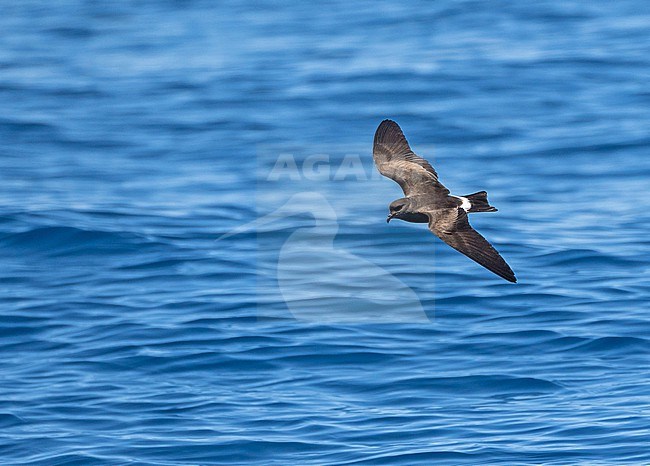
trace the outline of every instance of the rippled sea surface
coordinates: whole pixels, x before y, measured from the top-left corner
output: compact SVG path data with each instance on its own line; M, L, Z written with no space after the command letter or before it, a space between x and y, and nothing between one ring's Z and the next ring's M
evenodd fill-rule
M0 24L0 452L2 465L213 465L650 464L650 48L650 15L645 2L477 1L400 2L178 1L104 2L27 0L3 6ZM473 215L472 222L503 254L520 281L509 285L445 245L420 225L384 221L389 203L402 195L397 184L377 176L371 162L373 132L384 117L399 121L415 151L432 160L443 182L457 195L486 189L499 212Z

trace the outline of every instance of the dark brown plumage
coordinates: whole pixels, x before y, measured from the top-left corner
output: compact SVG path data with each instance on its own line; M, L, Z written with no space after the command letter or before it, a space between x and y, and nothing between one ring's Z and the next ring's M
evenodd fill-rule
M485 191L465 196L455 196L439 181L437 173L430 163L412 151L401 129L394 121L384 120L377 129L374 140L373 155L376 166L381 174L397 182L403 190L405 197L392 202L389 208L390 212L387 221L396 218L415 223L428 223L430 230L447 244L497 275L511 282L517 282L514 273L505 261L486 239L470 226L467 213L480 212L493 212L497 209L489 205Z

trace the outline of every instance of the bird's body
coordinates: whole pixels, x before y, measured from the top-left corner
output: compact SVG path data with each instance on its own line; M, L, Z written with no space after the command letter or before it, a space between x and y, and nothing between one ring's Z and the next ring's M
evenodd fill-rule
M381 174L396 181L401 187L406 196L391 202L387 222L394 218L414 223L428 223L430 230L447 244L494 273L511 282L516 282L515 275L508 265L491 244L469 225L467 214L477 212L493 212L498 210L490 205L485 191L463 196L454 196L439 180L435 169L424 159L415 154L411 149L399 126L394 121L384 120L377 129L374 140L373 155L376 165Z

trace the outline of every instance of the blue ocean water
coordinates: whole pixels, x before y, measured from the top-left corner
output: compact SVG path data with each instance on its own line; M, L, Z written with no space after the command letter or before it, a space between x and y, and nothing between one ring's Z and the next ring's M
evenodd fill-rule
M650 13L645 2L477 1L400 2L176 1L108 2L26 0L3 5L0 42L0 342L0 463L27 465L213 465L650 464L650 195L650 90ZM385 221L388 203L401 196L398 186L372 172L371 147L374 130L384 117L400 122L415 151L433 161L442 181L457 195L486 189L499 212L474 216L472 222L502 253L520 279L516 286L501 280L438 241L423 226Z

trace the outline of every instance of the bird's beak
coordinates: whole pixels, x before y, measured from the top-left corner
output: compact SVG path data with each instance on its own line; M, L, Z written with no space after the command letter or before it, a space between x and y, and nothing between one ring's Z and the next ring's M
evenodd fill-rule
M386 221L387 221L388 224L392 218L397 214L393 213L390 213L392 214L389 214Z

